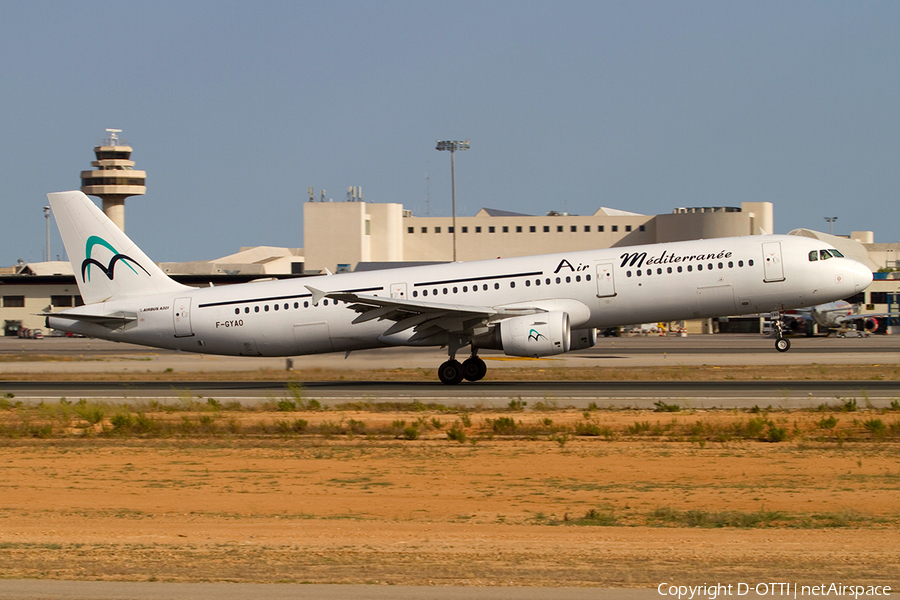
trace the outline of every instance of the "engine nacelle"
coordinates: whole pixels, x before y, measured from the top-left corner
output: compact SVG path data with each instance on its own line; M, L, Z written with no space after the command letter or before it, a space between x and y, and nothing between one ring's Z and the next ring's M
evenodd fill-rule
M538 357L559 354L570 350L571 333L568 314L564 312L547 312L507 319L499 322L496 329L499 333L500 346L506 355L528 357Z
M864 326L865 330L873 333L877 331L879 327L879 323L877 319L873 317L864 319Z
M597 341L597 328L585 329L571 330L570 335L570 351L590 348L596 345Z

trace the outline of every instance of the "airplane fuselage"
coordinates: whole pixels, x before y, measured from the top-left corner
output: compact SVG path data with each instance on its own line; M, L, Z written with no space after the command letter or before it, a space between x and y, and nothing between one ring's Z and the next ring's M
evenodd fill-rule
M566 313L572 331L629 324L768 312L821 304L850 296L865 288L872 278L863 265L849 258L810 262L807 254L823 245L816 240L794 236L750 236L627 247L332 275L194 289L113 300L89 306L99 314L134 316L119 327L55 316L48 317L49 327L99 338L194 352L228 355L288 356L399 345L430 345L447 343L446 335L416 341L410 330L386 334L393 321L376 319L353 323L359 316L350 303L326 297L315 298L311 289L460 307L527 308Z

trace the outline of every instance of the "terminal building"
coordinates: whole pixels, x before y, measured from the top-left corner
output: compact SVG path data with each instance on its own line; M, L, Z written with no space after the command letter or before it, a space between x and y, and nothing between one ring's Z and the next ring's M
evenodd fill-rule
M771 202L744 202L740 206L678 207L668 214L649 215L601 206L588 216L551 211L539 216L484 207L473 216L442 217L418 217L398 203L364 202L357 188L352 188L345 202L313 201L313 193L303 209L304 248L257 247L240 249L237 253L214 260L159 264L163 271L186 285L222 285L269 277L299 277L323 273L447 262L454 258L465 261L723 237L764 234L774 232L774 208ZM0 319L6 335L17 335L20 328L43 328L41 312L80 305L81 300L70 264L62 260L0 268ZM110 137L94 148L96 170L81 172L82 192L101 197L105 213L124 231L124 199L146 193L146 172L135 170L131 147L117 137L119 130L108 130ZM815 237L879 271L872 286L853 301L868 311L899 312L896 299L900 297L900 243L875 243L871 232L853 232L847 238L800 228L790 234ZM718 328L708 321L699 330L712 332Z
M485 207L471 217L456 217L455 231L452 217L416 217L400 204L352 202L307 202L304 206L305 269L335 271L355 269L360 263L392 263L450 262L453 256L455 242L457 260L465 261L677 241L756 234L773 231L773 205L768 202L743 203L741 207L711 207L677 208L670 214L650 216L622 210L600 207L592 215L582 216L552 211L541 217Z

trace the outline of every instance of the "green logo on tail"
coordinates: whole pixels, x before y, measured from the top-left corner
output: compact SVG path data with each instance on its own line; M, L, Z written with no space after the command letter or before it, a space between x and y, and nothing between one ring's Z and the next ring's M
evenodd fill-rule
M90 236L86 242L85 251L86 257L81 266L82 276L82 280L86 282L90 282L90 269L91 265L95 265L106 275L109 280L113 280L115 266L117 262L121 261L136 274L138 273L130 263L132 263L141 269L149 276L149 272L135 260L128 256L120 253L110 244L105 240L97 236ZM95 245L100 245L108 249L113 255L106 267L99 261L90 256Z

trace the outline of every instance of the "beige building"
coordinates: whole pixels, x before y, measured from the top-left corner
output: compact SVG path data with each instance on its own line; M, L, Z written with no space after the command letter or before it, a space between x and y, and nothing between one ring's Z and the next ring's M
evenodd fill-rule
M552 253L564 250L574 251L662 242L756 234L773 231L773 206L770 202L743 203L741 207L716 207L676 208L672 214L652 216L602 207L589 216L550 212L542 217L485 208L472 217L457 217L455 236L452 217L416 217L401 205L392 203L338 202L309 202L304 205L304 251L307 270L337 270L353 269L361 262L395 262L452 261L455 237L457 260L462 261Z

